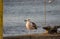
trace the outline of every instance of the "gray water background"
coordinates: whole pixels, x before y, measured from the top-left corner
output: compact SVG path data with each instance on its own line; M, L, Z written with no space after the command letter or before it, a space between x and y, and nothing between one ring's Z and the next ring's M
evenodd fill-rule
M4 23L3 31L3 35L5 36L9 36L22 35L29 34L38 33L42 33L46 31L42 29L44 22L45 18L44 20L44 1L42 0L4 0L4 5L3 3L4 7L3 10L4 8L3 12L4 10L3 19L3 25ZM50 4L46 1L46 24L49 25L53 26L56 25L60 25L60 0L58 0L54 1L54 2ZM38 29L37 30L33 30L29 32L30 31L26 29L24 20L28 18L32 19L30 20L36 23L38 27Z

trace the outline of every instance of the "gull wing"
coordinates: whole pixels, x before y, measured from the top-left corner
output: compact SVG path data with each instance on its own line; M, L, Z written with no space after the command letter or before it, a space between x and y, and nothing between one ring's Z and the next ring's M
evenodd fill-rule
M37 25L33 22L30 23L32 23L32 28L33 26L36 30L37 29Z

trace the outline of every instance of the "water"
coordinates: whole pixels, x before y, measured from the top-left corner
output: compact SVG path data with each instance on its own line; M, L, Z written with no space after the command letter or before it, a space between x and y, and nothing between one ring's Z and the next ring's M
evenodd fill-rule
M42 33L46 31L42 29L43 26L42 25L44 22L44 6L42 1L40 2L37 1L35 4L36 4L35 6L34 3L32 1L28 2L30 1L26 2L19 2L21 3L17 2L4 2L4 17L3 15L4 27L3 29L4 31L3 30L4 36L10 36L14 35L12 36L19 35L31 34L36 33ZM60 7L59 3L59 1L57 6L57 4L53 6L47 5L46 4L47 9L46 7L46 12L47 16L46 14L47 18L46 16L47 20L46 18L47 22L47 25L53 25L51 26L56 25L60 25L60 11L59 7L60 9L59 5ZM38 27L38 28L39 29L35 30L30 31L26 29L24 20L28 18L32 19L30 20L36 23Z

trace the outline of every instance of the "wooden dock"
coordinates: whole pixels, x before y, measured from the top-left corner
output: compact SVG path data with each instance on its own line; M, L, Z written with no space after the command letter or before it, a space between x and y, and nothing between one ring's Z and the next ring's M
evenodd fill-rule
M19 36L15 36L3 37L3 39L60 39L60 34L34 34L30 35L25 35Z

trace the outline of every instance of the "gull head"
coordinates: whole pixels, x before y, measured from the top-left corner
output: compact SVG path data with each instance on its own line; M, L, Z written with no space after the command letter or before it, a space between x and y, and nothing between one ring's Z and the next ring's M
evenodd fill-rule
M24 20L26 23L26 21L30 21L29 17L28 19Z

